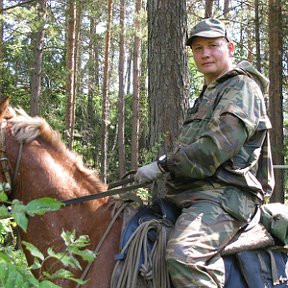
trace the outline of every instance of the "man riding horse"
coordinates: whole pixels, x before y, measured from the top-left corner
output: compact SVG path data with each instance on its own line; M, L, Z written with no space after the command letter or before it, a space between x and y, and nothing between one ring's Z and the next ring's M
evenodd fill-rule
M268 80L251 66L248 62L243 62L234 67L232 60L235 46L228 35L225 25L217 19L205 19L194 27L186 44L191 47L194 60L198 69L204 76L204 86L193 107L189 108L179 137L176 152L162 156L156 161L138 169L135 178L138 183L153 181L167 174L167 197L179 206L182 210L168 241L166 256L169 270L174 287L224 287L225 278L224 271L224 262L219 252L233 239L241 227L250 222L265 198L270 196L274 187L274 179L268 130L272 128L266 110L264 96L268 86Z

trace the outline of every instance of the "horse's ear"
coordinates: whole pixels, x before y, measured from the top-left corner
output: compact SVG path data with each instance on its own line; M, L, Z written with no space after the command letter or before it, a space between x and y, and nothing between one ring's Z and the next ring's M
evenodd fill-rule
M11 114L9 112L10 96L6 96L0 103L0 119L6 118L7 114Z

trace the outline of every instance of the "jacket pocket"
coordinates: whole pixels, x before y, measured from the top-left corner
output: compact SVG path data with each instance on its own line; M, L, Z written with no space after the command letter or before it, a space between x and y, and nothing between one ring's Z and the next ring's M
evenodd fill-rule
M227 187L229 188L225 188L225 190L222 196L221 203L222 206L225 211L233 217L242 222L246 223L250 222L250 221L255 213L256 209L258 205L255 200L255 196L246 192L244 192L236 188L232 187Z

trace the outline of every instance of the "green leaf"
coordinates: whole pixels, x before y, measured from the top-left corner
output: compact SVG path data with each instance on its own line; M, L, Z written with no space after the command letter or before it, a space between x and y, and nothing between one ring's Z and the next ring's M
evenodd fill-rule
M64 241L66 246L72 245L70 244L74 242L75 242L76 236L76 232L75 230L72 232L66 231L62 231L61 236L61 237Z
M42 266L42 265L38 259L36 258L34 258L34 262L33 263L30 267L31 270L36 270L41 268Z
M8 265L10 264L6 263L0 263L0 283L5 283L7 280L9 273L9 267Z
M39 288L61 288L61 286L59 286L47 280L40 282L40 284Z
M60 269L55 272L56 273L51 274L44 272L43 274L48 277L46 278L54 279L61 278L65 279L69 279L74 276L73 275L70 271L69 271L65 269Z
M20 228L25 232L27 231L28 222L28 218L26 216L25 212L17 212L16 210L16 212L12 210L12 216L14 217L15 221Z
M72 273L69 271L64 269L60 269L53 274L43 273L47 278L54 279L60 279L58 278L68 279L80 284L84 284L88 281L82 281L84 280L74 278Z
M54 252L52 248L48 248L48 250L47 251L49 256L54 258L61 262L65 267L71 267L74 269L81 269L81 267L78 261L72 256L74 255L68 255L67 253L61 252L57 252L59 253Z
M75 254L79 255L84 261L93 262L96 257L95 253L92 251L87 249L85 250L81 250L76 253Z
M1 261L5 260L3 261L7 263L12 263L11 259L6 255L4 253L0 252L0 261L3 260Z
M74 245L77 245L78 248L83 248L89 245L90 244L90 240L88 236L86 235L81 235L80 237L75 240Z
M12 216L14 217L15 221L20 228L24 231L26 232L28 224L28 220L26 216L26 206L18 200L16 198L12 203Z
M76 249L77 250L85 247L89 245L90 244L90 240L88 236L86 235L81 235L80 237L76 238L76 231L74 230L73 232L65 231L64 230L61 234L61 236L65 242L65 244L68 248L70 252L71 252L75 251L72 249Z
M33 256L38 258L43 261L44 260L44 256L40 250L32 244L28 242L24 241L22 241L22 243L26 248L26 249L30 251L30 252Z
M65 204L55 199L47 197L43 197L45 198L41 198L33 200L28 203L26 207L26 211L28 215L33 216L36 214L37 215L42 215L49 211L54 211L59 210Z
M6 288L13 288L17 287L26 288L39 287L39 283L35 277L33 276L31 272L23 267L19 267L11 264L9 263L0 263L0 283Z
M0 219L8 218L11 217L11 213L8 211L6 206L2 205L0 207Z
M47 252L49 256L54 258L58 260L59 260L65 256L65 253L63 252L55 252L50 246L47 250Z
M69 258L70 258L68 263L69 267L74 268L72 269L77 269L82 270L82 268L79 262L74 256L70 255L69 254Z
M6 193L2 191L1 193L0 191L0 202L4 202L8 201L8 197Z

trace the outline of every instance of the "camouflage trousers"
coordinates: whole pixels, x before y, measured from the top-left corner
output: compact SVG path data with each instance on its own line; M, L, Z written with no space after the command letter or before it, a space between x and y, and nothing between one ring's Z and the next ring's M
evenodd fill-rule
M243 221L238 220L224 209L221 200L222 195L219 195L219 201L213 200L196 200L187 208L183 208L182 213L178 219L168 241L166 258L169 271L173 284L175 288L186 287L186 288L203 287L211 288L218 287L224 287L225 278L224 261L218 252L229 242L238 231L240 226L243 225ZM249 215L255 211L255 204L245 198L246 202L243 209L246 214L247 210Z

